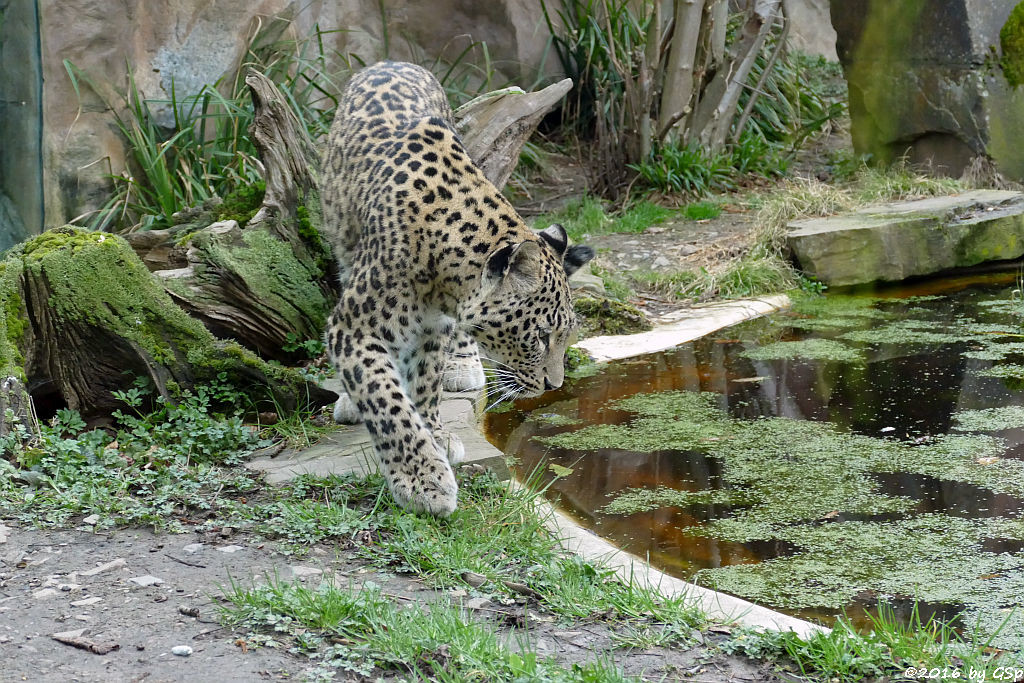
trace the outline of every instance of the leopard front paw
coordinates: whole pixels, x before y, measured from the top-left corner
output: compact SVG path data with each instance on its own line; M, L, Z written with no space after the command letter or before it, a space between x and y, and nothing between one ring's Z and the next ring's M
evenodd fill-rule
M357 424L362 422L362 418L355 404L347 393L341 393L334 406L333 413L333 418L336 423L341 424Z
M413 477L404 476L388 477L388 483L392 496L400 506L417 514L424 513L440 517L448 517L457 507L458 488L453 471L448 463L444 462L444 467L429 473L421 473Z
M446 454L448 462L452 465L456 465L464 461L465 457L465 447L460 437L450 431L443 429L435 429L433 433L435 441L438 445L441 452Z
M484 387L486 378L479 358L475 355L464 357L452 357L447 359L442 378L442 386L446 391L457 392L476 390Z

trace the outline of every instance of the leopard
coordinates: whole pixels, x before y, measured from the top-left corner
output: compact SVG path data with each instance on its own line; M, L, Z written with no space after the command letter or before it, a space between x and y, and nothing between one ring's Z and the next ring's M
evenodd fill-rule
M328 319L324 339L330 362L344 390L335 406L335 419L364 423L392 497L398 505L415 513L446 517L458 508L458 487L454 468L465 456L461 440L443 426L440 416L445 360L451 353L465 371L465 384L480 383L475 368L477 353L489 364L497 393L506 400L539 395L564 384L564 356L579 325L573 306L568 277L595 256L591 247L571 243L560 224L533 231L472 160L457 133L445 90L430 71L414 64L384 60L353 74L341 95L322 159L320 183L323 232L337 259L340 296Z

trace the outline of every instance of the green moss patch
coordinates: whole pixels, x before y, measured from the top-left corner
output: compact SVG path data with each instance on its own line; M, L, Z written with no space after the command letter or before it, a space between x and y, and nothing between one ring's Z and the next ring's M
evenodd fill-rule
M262 180L251 185L243 185L226 196L215 212L217 220L235 220L243 227L261 208L265 193L265 184Z
M27 315L21 293L20 281L22 272L22 265L18 256L9 256L0 266L0 308L2 312L0 319L0 370L4 377L13 376L24 382L25 378L23 365L24 359L22 344L27 325Z
M25 243L19 258L26 273L46 284L50 292L49 307L58 320L85 324L106 330L139 346L151 359L170 370L169 387L175 378L201 382L212 380L226 372L228 381L240 388L251 389L254 378L263 377L268 380L267 390L286 406L304 402L309 387L296 371L267 363L235 343L219 341L201 324L176 305L124 239L110 234L84 231L70 226L49 231ZM185 360L191 367L182 367Z
M298 335L317 337L321 333L332 305L325 296L318 283L322 272L315 268L311 269L296 258L291 246L262 229L249 229L241 232L241 243L234 243L223 235L206 232L197 234L192 243L204 251L210 263L241 276L256 302L265 302L270 309L286 317L290 328Z
M584 337L603 335L621 335L650 330L651 326L642 312L629 303L601 297L579 296L574 300L574 307L577 314L583 318L583 324L580 334Z
M1000 62L1003 72L1009 84L1014 87L1024 84L1024 2L1021 2L1012 10L1008 19L1000 31L1000 44L1002 55Z

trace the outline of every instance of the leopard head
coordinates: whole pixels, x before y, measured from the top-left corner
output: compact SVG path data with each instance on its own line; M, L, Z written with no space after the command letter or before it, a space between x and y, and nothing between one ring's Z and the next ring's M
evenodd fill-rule
M535 396L562 385L564 378L564 355L579 326L570 295L567 277L594 257L594 249L580 245L570 246L563 226L555 224L517 243L505 243L487 256L482 281L483 298L464 319L485 358L491 361L499 386L511 397Z

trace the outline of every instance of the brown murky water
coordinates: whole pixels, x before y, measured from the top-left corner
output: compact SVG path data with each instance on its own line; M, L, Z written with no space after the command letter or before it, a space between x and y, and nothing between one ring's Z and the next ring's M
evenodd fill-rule
M714 392L729 417L743 420L776 417L831 423L844 432L915 443L950 432L955 412L1024 404L1024 381L979 376L978 371L994 363L964 356L965 351L980 348L977 341L920 344L879 341L857 345L867 357L864 363L799 359L753 360L740 354L770 342L837 337L849 329L806 331L792 325L805 317L790 313L752 321L665 352L602 365L598 374L569 381L561 390L515 404L512 410L488 414L485 426L490 441L517 459L519 476L557 464L573 471L555 480L548 492L564 510L604 537L677 577L690 578L703 569L755 563L792 554L794 546L786 540L734 542L688 533L694 527L733 515L731 505L701 504L657 509L625 515L601 512L615 494L631 488L670 488L705 492L723 487L723 460L701 452L672 450L639 453L613 449L582 451L554 447L534 439L580 428L544 420L551 416L571 416L587 424L628 424L635 415L610 405L615 400L638 394L673 390ZM891 321L910 316L931 321L935 329L947 329L971 315L975 323L1007 322L1007 314L977 308L978 301L1012 299L1013 274L959 278L871 292ZM937 513L974 519L990 517L1019 518L1024 507L1022 499L969 483L944 480L921 474L897 472L873 475L881 494L912 497L916 502L911 515ZM1007 446L1003 458L1024 459L1024 428L999 431ZM993 553L1019 553L1024 545L1020 540L987 539L984 550ZM852 617L877 603L878 595L870 591L856 597L845 609ZM840 513L827 522L895 520L896 515L863 516ZM949 616L958 610L955 605L920 605L923 615ZM896 594L888 599L898 612L909 610L913 600ZM807 609L794 611L805 616L828 616L836 610ZM1023 353L1006 357L1003 363L1024 363Z

